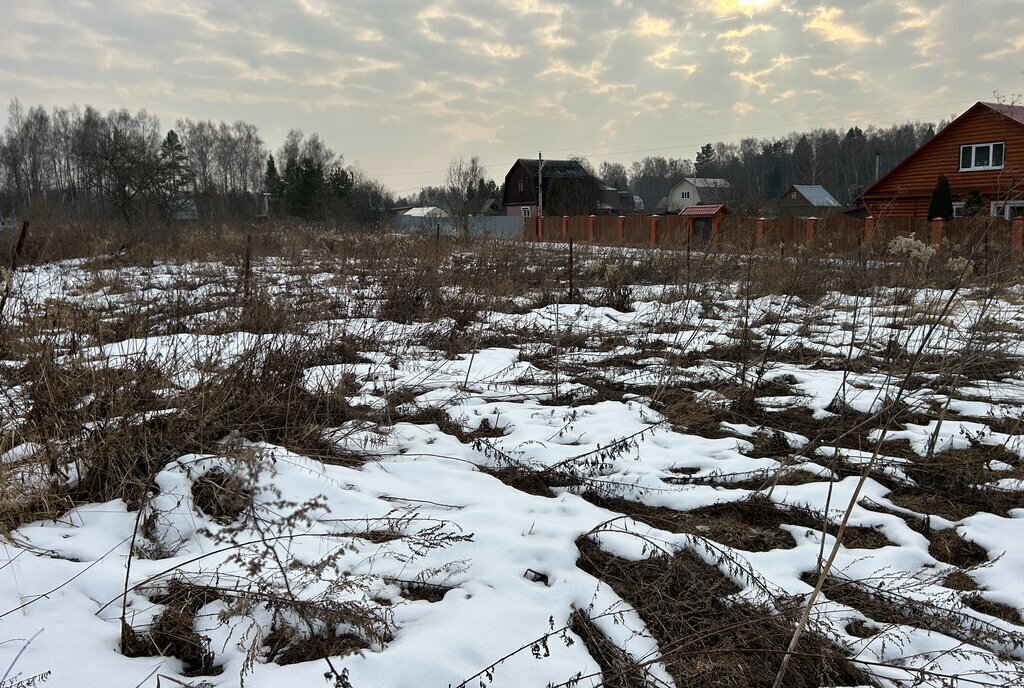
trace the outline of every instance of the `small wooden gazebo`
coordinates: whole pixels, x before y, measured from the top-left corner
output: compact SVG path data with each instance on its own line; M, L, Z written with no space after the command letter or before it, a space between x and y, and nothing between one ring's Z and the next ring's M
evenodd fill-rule
M712 242L718 237L720 221L730 213L724 204L715 205L697 205L689 206L680 211L679 215L686 218L689 231L694 240L705 242Z

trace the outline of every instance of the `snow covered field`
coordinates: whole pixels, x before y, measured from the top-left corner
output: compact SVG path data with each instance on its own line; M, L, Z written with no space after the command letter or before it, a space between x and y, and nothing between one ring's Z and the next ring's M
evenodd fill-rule
M697 270L664 285L628 252L592 253L580 261L574 299L530 283L498 293L489 276L526 249L512 247L507 255L459 250L416 258L352 254L259 260L247 276L238 260L120 266L116 260L39 265L16 274L5 346L4 442L0 459L5 533L0 560L0 686L153 686L572 686L771 685L805 607L810 616L783 685L1020 685L1024 678L1024 460L1022 456L1024 289L871 286L857 290L767 294L741 269L719 280Z

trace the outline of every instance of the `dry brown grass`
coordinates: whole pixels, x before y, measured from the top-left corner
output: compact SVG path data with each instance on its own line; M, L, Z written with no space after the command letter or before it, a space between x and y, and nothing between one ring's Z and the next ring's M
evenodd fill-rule
M637 612L658 643L662 661L677 684L694 687L731 685L755 687L771 687L792 632L792 621L774 609L728 598L740 589L719 571L688 552L655 556L634 563L609 555L587 538L576 542L580 550L579 566L608 585ZM871 679L849 662L843 649L821 636L810 633L800 642L786 686L814 688L823 685L875 685Z

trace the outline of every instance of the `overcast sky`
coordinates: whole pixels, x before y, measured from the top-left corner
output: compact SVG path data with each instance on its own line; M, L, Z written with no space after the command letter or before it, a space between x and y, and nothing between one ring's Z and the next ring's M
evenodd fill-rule
M319 132L332 148L402 194L439 180L451 156L479 153L491 175L500 180L517 156L584 154L595 163L607 159L625 163L651 153L693 159L701 142L779 135L805 128L937 119L961 112L974 101L1024 92L1024 3L1019 0L461 0L0 0L0 92L25 104L144 108L159 115L165 130L179 117L253 121L274 151L290 127Z

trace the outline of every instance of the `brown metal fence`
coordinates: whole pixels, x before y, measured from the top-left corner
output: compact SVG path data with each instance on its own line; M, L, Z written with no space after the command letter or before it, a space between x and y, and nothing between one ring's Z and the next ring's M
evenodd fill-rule
M783 251L796 246L803 246L806 242L806 220L795 217L777 217L767 221L765 227L764 246L770 250L778 249Z
M523 234L527 240L593 242L598 244L641 247L651 245L651 221L655 222L655 246L660 248L690 250L715 250L732 253L746 253L757 251L786 254L808 246L808 238L813 239L809 247L826 257L886 258L892 239L906 235L929 245L935 245L932 223L926 220L893 216L876 222L844 216L824 217L813 222L813 229L806 218L781 217L764 220L739 216L726 216L719 222L714 245L708 242L708 231L696 231L689 218L674 215L664 216L633 215L624 217L606 216L589 216L525 218ZM1011 260L1017 260L1024 247L1024 227L1014 230L1010 221L986 216L954 219L941 225L941 242L936 246L944 259L963 257L970 259L978 271L990 271Z
M754 250L756 246L757 220L751 217L731 216L725 216L719 226L719 247L724 251L746 252Z
M864 238L864 220L843 216L829 216L819 220L816 227L814 243L815 248L834 255L857 254L862 250Z
M658 222L657 235L657 242L659 246L667 248L686 248L690 243L689 224L686 218L676 215L661 217Z

